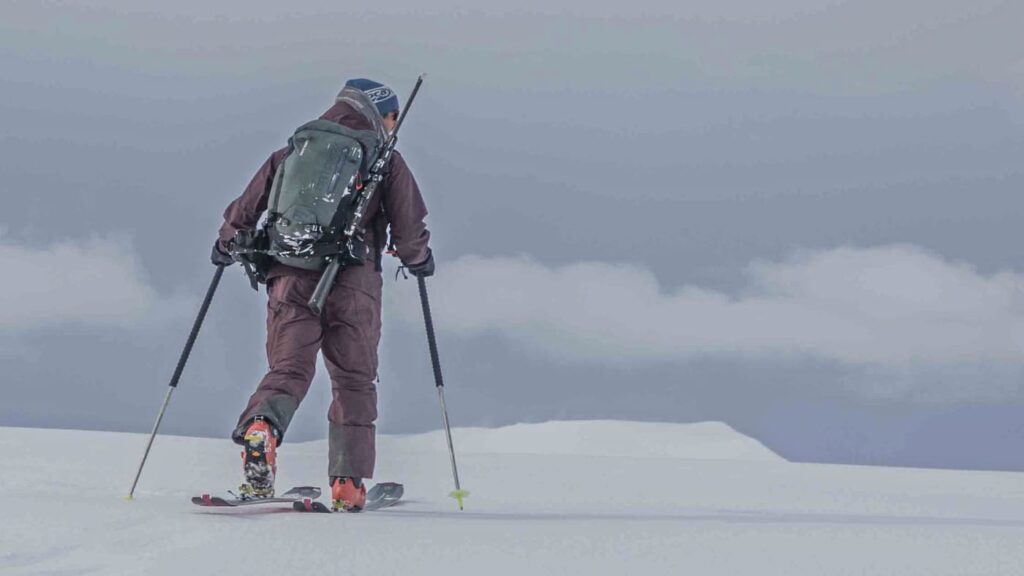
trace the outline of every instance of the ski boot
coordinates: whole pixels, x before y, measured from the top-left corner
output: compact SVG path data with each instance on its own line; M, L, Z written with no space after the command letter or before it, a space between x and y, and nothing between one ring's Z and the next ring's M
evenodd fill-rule
M361 480L357 478L337 477L333 477L331 480L333 507L334 511L357 512L362 510L365 504L366 498L366 489Z
M261 417L256 417L248 427L243 437L245 444L241 454L243 462L243 473L246 481L239 487L241 499L273 498L274 494L274 483L276 471L276 458L277 438L271 425Z

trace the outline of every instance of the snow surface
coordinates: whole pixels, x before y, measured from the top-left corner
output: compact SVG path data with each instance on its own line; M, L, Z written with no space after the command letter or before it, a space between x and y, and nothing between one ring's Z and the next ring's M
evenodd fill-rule
M231 510L199 508L187 501L191 495L235 487L240 469L237 448L227 440L158 437L134 501L124 500L147 437L136 434L0 427L0 574L166 574L175 576L213 574L501 575L564 574L859 574L1024 574L1024 474L794 464L783 460L758 443L719 423L685 425L598 421L520 425L498 429L456 429L455 440L463 483L473 493L462 513L446 495L452 488L447 453L441 433L380 437L377 481L396 480L406 484L406 503L391 509L358 515L306 515L271 506ZM286 443L280 453L279 487L326 482L326 442Z

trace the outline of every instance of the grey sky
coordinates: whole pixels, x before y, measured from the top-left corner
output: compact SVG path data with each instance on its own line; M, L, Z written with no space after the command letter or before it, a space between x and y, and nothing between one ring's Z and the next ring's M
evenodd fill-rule
M681 421L722 419L791 459L1024 469L1024 392L1021 364L1020 222L1024 208L1024 46L1018 41L1024 6L1015 2L744 2L522 3L502 9L453 0L425 6L406 0L356 8L325 1L293 5L231 1L213 7L191 0L154 8L131 2L8 2L0 29L0 175L5 195L0 220L0 262L7 278L0 289L1 424L147 430L212 269L205 260L222 210L294 127L323 112L346 77L369 76L388 82L404 97L420 71L429 75L400 143L427 197L440 270L435 285L443 355L455 423L491 425L556 418L625 418ZM165 426L170 433L225 435L262 371L263 296L251 293L236 268L227 275ZM429 369L410 287L390 284L382 358L382 430L409 431L437 426ZM484 316L486 301L472 295L500 289L526 295L580 262L623 275L566 276L575 290L592 282L600 306L638 306L619 294L640 277L654 297L641 326L620 310L606 318L530 306L537 317L565 312L555 328L521 330L502 317L467 332L456 324ZM793 263L816 255L832 265L800 289L768 290L756 280L763 265L806 279ZM323 435L327 393L320 375L293 428L295 439ZM777 295L767 325L741 306L714 310L677 296L697 289L740 305ZM457 258L473 255L492 266L522 255L531 262L519 285L508 267L486 277ZM976 333L963 347L930 329L953 303L952 320ZM616 336L650 335L654 354L617 354ZM909 324L891 319L930 286L937 295ZM877 362L863 354L923 350L931 361ZM808 293L844 325L786 315L808 311ZM683 330L691 353L676 355L665 341ZM883 265L878 283L858 283L872 267Z

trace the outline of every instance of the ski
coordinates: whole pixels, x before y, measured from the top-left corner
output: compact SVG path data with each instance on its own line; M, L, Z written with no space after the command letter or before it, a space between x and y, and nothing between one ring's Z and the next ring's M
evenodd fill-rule
M366 502L361 512L374 511L395 505L401 498L404 492L404 485L392 482L385 482L374 485L367 493ZM335 512L331 507L314 499L315 498L304 498L294 501L292 505L294 510L302 512L331 513Z
M314 499L320 497L321 491L320 487L306 486L292 488L278 497L266 498L250 498L246 499L234 498L227 498L206 494L190 498L193 504L206 507L235 507L275 503L287 503L300 502L304 499Z

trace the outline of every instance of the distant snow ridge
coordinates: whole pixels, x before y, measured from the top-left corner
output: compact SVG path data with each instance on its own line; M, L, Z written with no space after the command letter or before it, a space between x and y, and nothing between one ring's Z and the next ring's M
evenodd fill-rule
M720 460L767 461L781 462L785 460L754 439L744 435L722 422L707 422L690 424L633 422L606 420L554 421L536 424L519 424L498 428L459 428L454 431L457 452L471 454L519 453L524 454L564 454L594 456ZM441 430L428 433L401 437L391 436L395 448L415 450L444 450L443 440L439 438Z

